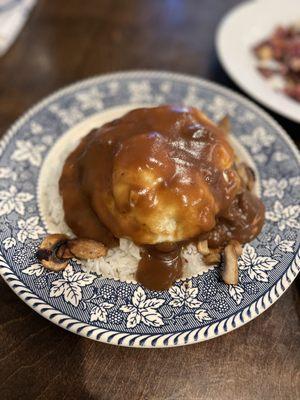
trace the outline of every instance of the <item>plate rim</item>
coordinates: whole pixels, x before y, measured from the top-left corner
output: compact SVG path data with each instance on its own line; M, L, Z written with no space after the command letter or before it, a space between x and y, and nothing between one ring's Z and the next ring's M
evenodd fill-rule
M67 330L90 339L119 346L145 348L159 348L174 347L201 342L227 333L247 323L262 313L274 303L287 289L298 275L300 268L300 252L299 247L292 261L282 276L265 293L238 312L203 327L190 329L185 331L162 334L144 334L120 332L97 327L75 319L54 308L31 291L14 273L0 251L0 274L12 290L27 304L46 319ZM241 104L245 105L266 120L286 142L300 165L300 154L296 146L283 129L276 121L257 105L243 96L229 89L210 81L190 75L165 71L153 70L133 70L127 71L103 74L79 81L64 87L46 97L20 116L1 138L0 143L0 156L21 125L29 118L49 103L60 97L80 88L96 83L101 83L108 79L133 78L138 76L157 77L200 84L211 89L229 96Z
M214 43L218 58L224 70L232 81L244 91L248 95L265 107L279 115L284 117L296 123L300 123L300 113L298 118L293 114L291 114L287 111L280 109L280 107L268 102L268 101L263 98L261 98L259 94L245 83L240 77L233 72L227 59L221 44L221 38L225 29L231 18L234 14L239 12L239 11L248 7L256 6L260 2L257 0L248 0L248 1L238 4L230 9L222 18L218 25L216 30Z

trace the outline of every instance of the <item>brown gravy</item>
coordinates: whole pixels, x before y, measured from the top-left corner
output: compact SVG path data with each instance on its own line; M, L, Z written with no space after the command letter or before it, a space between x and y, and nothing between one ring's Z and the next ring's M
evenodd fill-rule
M234 153L223 132L199 111L193 108L181 108L169 106L161 106L154 108L137 109L89 133L67 159L59 182L60 192L62 196L66 222L77 236L97 240L110 247L117 245L117 238L126 237L143 246L144 250L137 274L137 280L150 289L162 290L170 287L175 280L181 276L182 264L180 254L182 242L197 238L207 239L211 247L224 247L232 238L244 243L250 241L260 232L264 219L264 208L262 202L243 187L234 167ZM173 245L160 245L163 241Z
M231 240L236 240L242 244L252 241L261 231L264 220L265 207L259 198L247 190L244 190L241 194L237 195L228 208L218 215L216 225L210 232L199 235L199 240L208 240L208 246L212 248L224 247Z
M182 264L181 253L182 245L181 243L175 244L170 244L145 246L142 255L142 259L140 260L136 277L138 281L148 288L154 290L167 290L173 282L181 277L182 273Z

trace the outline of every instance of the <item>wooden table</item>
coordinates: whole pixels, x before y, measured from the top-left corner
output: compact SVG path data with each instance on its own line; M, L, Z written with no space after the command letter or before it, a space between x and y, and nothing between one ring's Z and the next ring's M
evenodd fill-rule
M299 281L269 310L249 324L229 334L201 344L178 348L157 350L119 348L91 341L67 332L45 320L20 301L1 279L0 286L0 394L1 400L22 399L146 399L243 399L300 399L300 382ZM238 0L148 0L124 1L40 0L23 32L14 45L0 61L0 135L4 132L15 119L35 102L62 86L83 78L111 71L145 68L178 71L204 77L221 83L239 91L222 70L216 58L214 47L214 31L223 14L235 4ZM299 145L299 126L274 115Z

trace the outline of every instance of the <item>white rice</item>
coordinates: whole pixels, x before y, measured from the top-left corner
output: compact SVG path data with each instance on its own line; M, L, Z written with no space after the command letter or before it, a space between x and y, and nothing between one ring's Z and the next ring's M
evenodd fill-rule
M64 213L62 203L62 199L59 193L58 183L64 162L69 153L75 148L80 139L73 141L64 142L63 146L54 146L44 163L41 173L39 185L39 200L41 213L50 233L63 233L68 235L74 237L73 233L64 221ZM135 281L135 276L141 255L140 256L141 248L128 239L121 239L119 247L108 250L107 256L96 259L82 262L82 269L88 272L94 272L100 276L129 281ZM202 257L198 252L195 245L191 244L182 250L183 270L183 278L199 275L215 267L208 266L203 262Z

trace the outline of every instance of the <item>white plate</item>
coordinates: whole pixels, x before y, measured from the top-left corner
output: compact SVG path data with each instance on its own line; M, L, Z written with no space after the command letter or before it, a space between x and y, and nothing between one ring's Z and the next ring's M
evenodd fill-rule
M275 91L268 81L260 75L256 69L256 61L251 51L253 46L271 34L275 27L279 25L287 25L292 24L300 20L300 0L253 0L239 5L230 11L223 19L218 29L216 37L216 47L219 58L224 68L232 79L245 91L259 102L280 114L296 122L300 122L300 104L281 93Z

